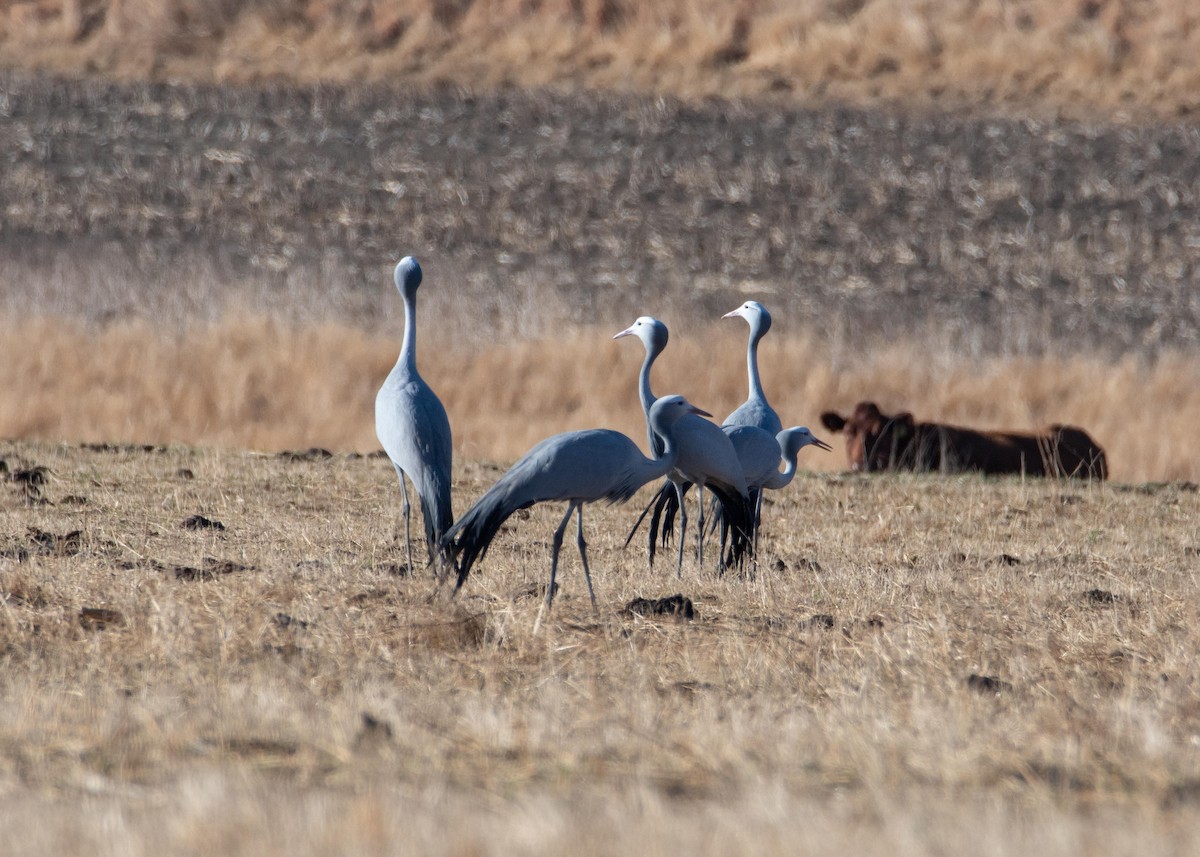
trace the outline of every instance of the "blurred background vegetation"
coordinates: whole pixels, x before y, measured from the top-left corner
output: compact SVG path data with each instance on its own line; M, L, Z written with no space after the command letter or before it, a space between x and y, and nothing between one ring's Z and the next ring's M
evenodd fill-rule
M1200 254L1200 134L1190 118L1200 91L1199 11L1178 2L957 2L415 2L154 0L0 2L0 314L6 327L0 436L371 449L370 398L393 358L402 318L390 267L409 252L423 261L421 363L447 399L464 450L510 459L539 437L580 424L612 424L639 435L632 379L637 355L610 350L598 366L595 346L641 313L662 316L674 333L661 376L717 413L741 401L743 330L711 322L752 296L776 314L762 369L769 393L794 424L866 397L921 417L1016 429L1051 421L1080 422L1109 448L1117 479L1196 478L1200 384L1192 383L1200 304L1193 281ZM700 360L706 373L671 374Z

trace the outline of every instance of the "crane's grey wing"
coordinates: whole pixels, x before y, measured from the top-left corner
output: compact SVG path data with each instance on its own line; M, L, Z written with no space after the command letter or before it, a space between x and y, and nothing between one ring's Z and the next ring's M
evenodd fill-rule
M428 545L432 554L441 538L453 523L451 498L452 435L448 418L442 403L428 386L418 377L405 381L390 376L376 397L376 433L390 459L411 479L420 500Z
M427 385L414 403L415 423L415 436L420 458L431 473L449 474L452 467L452 432L447 414L441 401Z
M421 464L421 483L418 487L426 520L426 535L432 549L453 522L451 488L453 447L450 423L443 405L431 389L425 386L425 393L421 395L416 405L417 425L415 440Z

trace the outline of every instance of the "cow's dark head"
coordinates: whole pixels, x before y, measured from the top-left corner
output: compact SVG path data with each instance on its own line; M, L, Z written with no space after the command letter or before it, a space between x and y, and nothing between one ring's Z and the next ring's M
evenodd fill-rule
M873 471L913 468L912 452L916 431L912 415L908 411L895 416L884 415L874 402L859 402L849 417L843 417L836 412L828 411L821 415L822 425L834 432L842 432L845 436L850 467L854 470Z

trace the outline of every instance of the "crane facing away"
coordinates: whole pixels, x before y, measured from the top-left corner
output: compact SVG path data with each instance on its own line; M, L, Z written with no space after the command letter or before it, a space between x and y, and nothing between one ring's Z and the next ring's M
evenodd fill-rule
M402 493L408 568L413 569L410 527L411 511L405 477L411 480L419 501L424 521L425 537L430 563L437 561L439 578L443 578L451 556L439 549L439 542L453 523L451 497L452 437L449 421L442 403L418 373L416 363L416 294L422 279L422 269L415 258L406 255L396 266L393 278L404 303L405 323L404 336L398 359L376 396L375 407L376 434L398 474Z

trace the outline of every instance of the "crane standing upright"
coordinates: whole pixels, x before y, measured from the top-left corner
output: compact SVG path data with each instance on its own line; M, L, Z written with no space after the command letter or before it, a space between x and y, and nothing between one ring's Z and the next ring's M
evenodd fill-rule
M454 521L451 499L452 439L449 420L441 401L418 373L416 363L416 292L422 280L422 269L415 258L406 255L395 267L394 280L404 302L405 322L404 337L398 359L376 396L375 407L376 434L398 474L402 492L408 569L413 570L410 525L411 511L405 477L412 481L421 508L430 563L437 561L439 577L444 578L447 563L452 561L450 555L439 547L442 538Z

